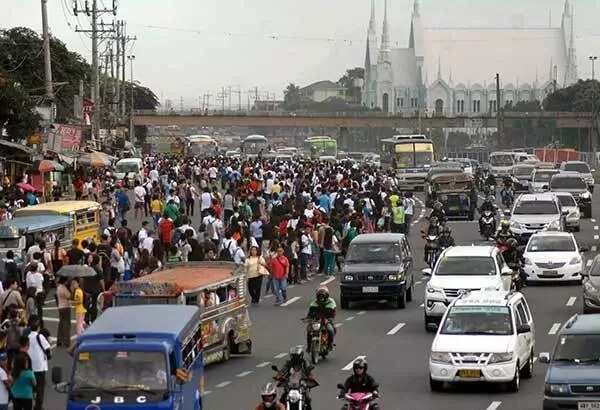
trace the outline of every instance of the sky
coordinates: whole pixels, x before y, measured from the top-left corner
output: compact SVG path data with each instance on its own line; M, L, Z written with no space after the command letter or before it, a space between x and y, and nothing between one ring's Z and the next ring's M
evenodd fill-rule
M161 100L170 99L178 106L182 97L185 107L197 107L200 95L211 94L211 105L223 88L233 90L232 105L235 109L240 98L243 106L257 88L261 97L282 98L284 88L290 81L302 86L321 80L337 81L347 69L364 64L366 34L370 13L370 0L119 0L117 18L126 20L129 35L138 36L128 53L135 55L134 78L154 90ZM552 26L559 26L565 0L420 0L422 17L427 27L505 27L520 26L547 27L551 19ZM590 55L600 55L600 29L596 23L600 17L600 0L571 0L575 6L575 29L579 76L584 78L591 77L591 64L586 58ZM86 0L47 0L51 33L90 61L92 40L84 34L74 32L75 27L89 29L89 19L83 13L76 17L72 14L73 2L78 1L82 7ZM25 25L41 33L41 0L0 0L2 7L1 29ZM396 47L407 47L413 0L388 0L391 38ZM379 36L383 18L384 0L376 0L376 16ZM106 23L112 21L112 14L104 14L102 20ZM113 0L98 0L99 4L111 5Z

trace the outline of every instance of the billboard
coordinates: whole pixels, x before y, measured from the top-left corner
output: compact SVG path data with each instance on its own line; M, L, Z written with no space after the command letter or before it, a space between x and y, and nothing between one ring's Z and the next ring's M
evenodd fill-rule
M54 129L49 132L48 139L48 149L58 152L67 151L74 151L79 150L82 138L82 131L80 126L58 124L54 124Z

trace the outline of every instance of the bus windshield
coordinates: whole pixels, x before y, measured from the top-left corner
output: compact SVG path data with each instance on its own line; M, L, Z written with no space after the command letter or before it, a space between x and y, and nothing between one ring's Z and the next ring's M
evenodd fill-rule
M323 156L333 157L337 157L337 142L334 140L321 140L317 141L305 141L304 147L306 153L310 155L310 157L316 159Z
M125 162L123 163L117 163L115 167L115 171L118 173L136 173L140 171L139 164L130 162Z
M433 145L430 143L411 143L397 143L395 147L396 155L396 167L399 168L422 167L433 163Z
M269 145L268 141L264 140L251 140L249 141L244 141L242 144L242 153L252 155L264 154L269 151Z

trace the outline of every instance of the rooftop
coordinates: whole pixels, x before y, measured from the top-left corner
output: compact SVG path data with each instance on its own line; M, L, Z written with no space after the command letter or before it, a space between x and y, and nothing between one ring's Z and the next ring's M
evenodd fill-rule
M403 238L405 234L387 233L374 233L370 234L361 234L356 237L351 243L373 243L392 242L396 242Z
M560 334L600 334L600 314L588 314L584 315L577 315L568 321L562 329L561 328Z
M480 256L491 257L493 253L496 248L495 246L457 246L446 249L443 256L450 257L475 256Z

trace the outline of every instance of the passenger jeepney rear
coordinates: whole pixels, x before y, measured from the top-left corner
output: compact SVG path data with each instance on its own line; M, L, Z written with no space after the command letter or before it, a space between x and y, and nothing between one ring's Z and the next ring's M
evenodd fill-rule
M474 208L471 205L470 193L473 188L473 176L463 173L454 173L452 174L440 174L433 177L431 181L432 190L435 194L435 198L441 202L444 210L449 218L466 218L472 220Z

